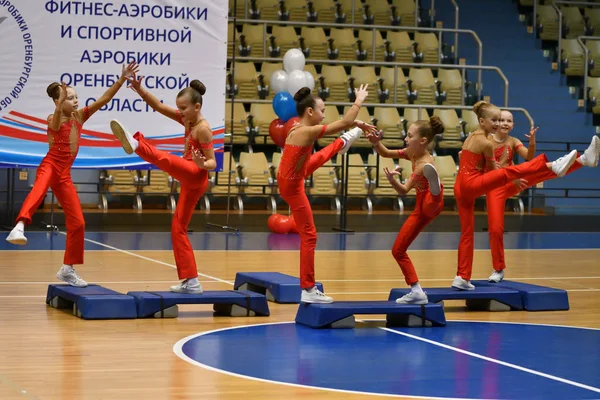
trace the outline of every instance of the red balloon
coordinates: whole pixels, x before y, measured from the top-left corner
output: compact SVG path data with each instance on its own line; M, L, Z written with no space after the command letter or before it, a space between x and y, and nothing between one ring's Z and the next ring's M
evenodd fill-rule
M283 128L287 125L280 119L275 119L270 123L269 130L269 135L275 144L281 147L284 147L287 135L287 131Z
M290 228L289 232L292 233L299 233L295 220L292 213L289 217L290 223Z
M280 220L281 230L285 233L290 233L292 228L293 222L292 218L287 216L282 216Z
M267 224L271 232L283 234L288 233L289 229L286 225L287 221L287 217L280 214L272 214L268 219ZM285 222L283 221L284 217L286 220Z
M298 125L300 121L299 117L291 117L285 124L283 130L285 133L286 139L289 132L294 126Z

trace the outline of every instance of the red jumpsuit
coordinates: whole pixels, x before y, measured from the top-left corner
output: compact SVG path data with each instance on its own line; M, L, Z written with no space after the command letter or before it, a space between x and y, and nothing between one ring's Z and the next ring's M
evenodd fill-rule
M172 245L179 279L197 278L198 274L196 263L192 247L187 236L187 229L197 203L208 187L208 171L197 166L192 159L192 150L213 149L213 143L201 143L190 137L191 130L186 129L185 133L186 143L183 158L157 149L146 141L143 135L139 131L133 136L140 142L135 152L142 159L158 167L172 176L180 182L181 188L178 203L172 220L171 235ZM178 113L178 122L184 123Z
M61 125L57 132L48 127L47 131L49 140L49 150L37 169L34 185L26 198L16 219L17 222L21 221L26 225L31 223L33 214L45 197L50 187L62 207L65 215L67 231L66 248L63 261L65 265L83 264L84 258L84 235L85 223L78 195L71 178L71 167L78 153L80 136L83 125L72 118ZM83 124L89 117L89 110L87 106L83 110Z
M471 152L467 150L462 150L457 178L454 189L461 223L461 236L458 251L458 268L457 275L466 280L471 280L474 245L474 204L476 199L496 188L503 187L515 180L531 174L543 174L548 171L547 162L547 157L543 154L528 162L487 172L483 171L484 155Z
M344 145L344 140L338 139L318 152L312 154L313 145L305 146L300 146L285 144L278 172L278 184L281 196L289 204L301 239L300 254L300 285L302 289L309 289L315 286L314 265L314 256L317 238L311 206L305 193L305 178L309 177L312 173L339 152ZM320 137L324 134L327 126L323 126Z
M486 194L486 200L488 219L488 228L490 247L492 255L493 268L497 271L501 271L506 268L504 253L504 244L503 240L504 228L504 215L506 200L518 194L520 190L511 181L505 185L492 190ZM529 187L544 181L556 178L558 176L553 172L547 169L544 171L525 175L520 177L527 180ZM502 146L494 149L494 157L499 163L505 151L507 152L508 166L513 166L513 148L510 146ZM566 173L569 174L584 166L578 162L575 162ZM514 152L523 145L519 144L514 148Z
M411 260L407 254L407 250L411 243L415 240L418 235L433 219L439 215L443 208L444 203L443 198L443 186L438 196L433 196L430 191L429 183L424 175L418 175L414 173L410 177L415 182L416 200L415 208L403 225L396 239L392 248L392 253L403 273L407 284L411 285L418 282L418 278L414 267ZM409 159L403 150L398 150L399 158ZM415 164L413 160L413 171L415 168Z

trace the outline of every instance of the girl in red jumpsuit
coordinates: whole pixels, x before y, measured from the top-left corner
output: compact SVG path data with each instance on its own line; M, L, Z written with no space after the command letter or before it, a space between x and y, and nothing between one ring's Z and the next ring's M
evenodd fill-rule
M403 225L392 248L392 254L404 274L406 284L411 287L411 291L402 297L397 299L395 303L404 304L428 304L427 294L422 290L413 264L407 253L408 248L418 235L443 210L443 187L440 182L437 171L433 165L434 160L427 148L437 134L443 133L444 128L441 120L436 115L427 120L415 121L408 129L405 149L397 150L388 150L380 141L380 136L372 135L368 136L376 151L381 157L406 159L411 161L413 172L405 184L401 184L395 177L400 175L400 171L389 171L386 166L384 171L390 183L400 195L406 195L413 187L416 192L415 208Z
M494 157L493 145L487 138L488 134L495 132L499 128L500 116L500 110L495 106L484 101L479 101L474 105L473 109L479 120L479 127L469 135L463 144L461 153L457 178L454 189L461 225L461 236L458 251L458 265L457 276L453 279L452 287L462 290L471 290L475 288L470 282L472 270L474 239L474 203L477 198L499 187L530 174L551 171L558 177L564 176L578 156L575 149L567 155L549 163L545 155L541 155L530 161L514 166L500 168ZM523 179L523 185L528 183ZM487 166L488 172L483 171Z
M504 215L506 200L516 195L525 187L531 187L541 182L556 178L556 174L548 169L540 173L523 176L525 183L520 179L510 182L503 186L495 189L486 194L486 199L488 219L488 227L490 246L494 271L488 279L491 282L500 282L504 277L505 262L503 237L504 231ZM515 153L527 160L532 160L535 154L537 129L532 129L527 137L530 143L526 149L520 140L511 136L510 133L514 127L513 114L504 110L501 113L499 129L487 137L494 146L494 157L501 167L513 165L513 157ZM597 167L600 148L600 139L595 135L589 146L582 155L577 158L566 174L570 174L584 166L591 167Z
M310 303L331 303L334 299L325 295L315 286L314 265L314 255L317 238L311 207L304 190L305 179L337 153L345 153L350 147L353 141L361 136L361 129L369 132L374 131L375 127L360 121L355 121L363 101L368 95L367 86L362 86L355 90L356 96L355 102L342 119L327 125L320 125L324 117L325 107L322 99L310 94L310 89L302 88L294 96L297 110L300 120L299 124L292 128L288 134L285 144L278 172L278 183L281 196L287 202L290 207L301 238L300 257L300 285L302 289L301 302ZM359 127L346 132L331 144L320 151L311 155L314 142L323 136L337 133L354 126Z
M131 86L150 107L167 117L185 126L185 145L182 157L159 150L149 143L139 131L132 136L124 126L115 120L111 121L111 129L122 145L127 154L136 153L139 157L166 172L179 181L181 185L179 200L173 217L171 231L172 245L180 283L169 288L173 292L195 294L201 294L203 290L198 278L197 267L192 247L187 236L187 229L197 203L208 187L208 171L215 169L217 165L214 154L212 130L201 112L203 102L202 97L206 90L205 86L198 80L193 80L188 87L179 92L176 99L177 109L165 105L141 86L142 76L138 80L135 76L129 80Z
M47 87L47 95L53 99L56 107L54 113L47 118L49 150L36 171L36 177L33 187L26 198L16 219L16 225L5 240L11 243L25 246L27 239L24 234L24 226L31 223L32 215L44 199L50 187L62 207L65 215L67 231L66 246L63 264L57 274L57 278L77 287L84 287L88 284L76 274L73 264L83 264L85 223L79 199L71 178L71 167L78 153L80 136L83 124L97 111L111 100L121 87L127 78L133 75L138 69L137 63L131 63L127 67L123 66L121 77L102 96L89 106L79 109L78 97L75 89L64 84L52 83Z

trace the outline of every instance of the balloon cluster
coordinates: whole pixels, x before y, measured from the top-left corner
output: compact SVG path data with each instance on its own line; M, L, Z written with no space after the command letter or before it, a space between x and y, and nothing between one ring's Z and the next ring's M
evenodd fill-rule
M314 76L309 71L304 71L305 63L305 57L300 49L290 49L285 54L283 60L284 70L278 70L273 73L270 78L270 85L273 91L276 93L272 103L274 111L278 117L271 122L269 129L269 134L273 141L280 147L284 147L286 137L291 128L296 125L299 121L295 102L293 98L296 92L303 87L308 87L312 91L315 86Z
M279 214L273 214L268 218L267 225L271 232L276 233L282 234L293 233L298 233L295 221L293 215L287 216Z

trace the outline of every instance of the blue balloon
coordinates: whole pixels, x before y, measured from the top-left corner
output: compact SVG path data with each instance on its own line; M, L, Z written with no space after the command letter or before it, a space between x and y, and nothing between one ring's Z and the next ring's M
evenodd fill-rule
M272 103L274 111L281 121L285 122L291 118L297 116L296 105L292 95L287 92L280 92L275 95Z

